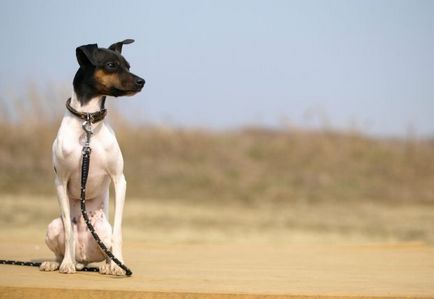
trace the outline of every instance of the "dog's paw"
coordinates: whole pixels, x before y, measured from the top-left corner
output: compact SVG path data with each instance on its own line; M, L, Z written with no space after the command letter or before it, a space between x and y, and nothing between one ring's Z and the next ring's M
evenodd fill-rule
M60 266L59 271L60 273L71 274L76 272L75 264L73 262L69 262L63 261L61 265Z
M112 261L108 263L105 263L99 267L99 272L102 274L111 275L122 276L126 274L126 273L123 269L118 266Z
M86 268L86 265L82 263L76 263L75 268L77 269L75 270L81 271L85 266Z
M42 271L55 271L59 269L60 263L56 261L46 261L42 263L39 268Z
M110 273L110 262L104 262L103 264L99 266L99 272L100 274L104 274L109 275Z
M113 262L111 262L110 267L111 275L123 276L126 275L126 272L121 268Z

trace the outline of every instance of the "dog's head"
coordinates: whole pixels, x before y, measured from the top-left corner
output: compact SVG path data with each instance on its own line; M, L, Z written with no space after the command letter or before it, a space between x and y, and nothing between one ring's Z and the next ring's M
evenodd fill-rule
M130 66L126 59L121 55L122 45L134 42L131 38L126 40L112 44L108 49L104 48L99 48L97 44L84 45L77 48L76 53L77 59L80 66L74 79L74 89L84 97L88 98L102 95L119 97L117 96L133 95L141 91L145 83L145 80L130 72Z

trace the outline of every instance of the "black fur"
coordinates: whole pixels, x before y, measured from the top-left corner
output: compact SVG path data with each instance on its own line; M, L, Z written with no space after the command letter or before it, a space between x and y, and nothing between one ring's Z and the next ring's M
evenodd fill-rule
M132 43L134 40L128 39L121 42L115 43L107 49L103 48L98 48L97 44L92 44L80 46L76 50L76 56L80 67L76 73L73 82L73 86L81 105L85 105L91 99L98 96L113 96L115 97L134 94L141 91L146 81L133 74L129 71L130 65L121 54L122 49L122 45Z
M134 42L134 40L130 39L126 39L126 40L112 44L109 48L111 50L121 53L122 51L122 46L125 44L129 44Z

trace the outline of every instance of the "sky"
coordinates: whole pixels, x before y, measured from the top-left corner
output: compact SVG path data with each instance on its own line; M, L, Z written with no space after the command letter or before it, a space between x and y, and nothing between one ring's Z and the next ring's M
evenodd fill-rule
M434 1L383 1L379 0L341 1L256 1L252 0L178 1L40 1L2 0L0 4L0 92L1 96L23 93L27 82L35 82L42 88L53 86L66 86L66 93L54 105L62 105L72 90L72 80L78 66L75 56L75 47L96 42L101 48L126 38L135 38L135 43L124 46L123 53L132 66L131 71L144 78L147 82L142 92L132 98L109 99L126 114L138 121L177 126L219 129L228 129L252 125L271 127L298 126L312 128L356 129L375 136L434 136Z

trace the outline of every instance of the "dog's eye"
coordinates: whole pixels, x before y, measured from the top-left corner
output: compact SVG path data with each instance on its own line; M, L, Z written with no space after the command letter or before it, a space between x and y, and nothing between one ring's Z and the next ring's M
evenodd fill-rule
M106 68L109 70L115 70L117 67L116 63L112 62L108 62L107 64L106 62Z

